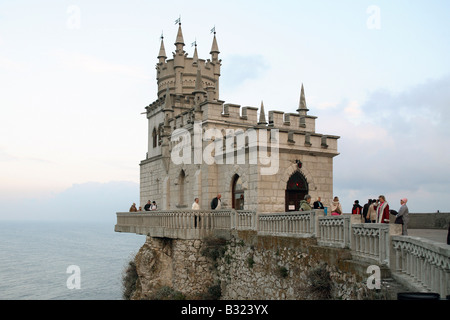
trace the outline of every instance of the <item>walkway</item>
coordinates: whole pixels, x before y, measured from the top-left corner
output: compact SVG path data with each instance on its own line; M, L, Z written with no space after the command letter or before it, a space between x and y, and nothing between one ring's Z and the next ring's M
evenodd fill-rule
M448 230L442 229L408 229L408 235L410 236L423 238L442 243L446 244L447 240Z

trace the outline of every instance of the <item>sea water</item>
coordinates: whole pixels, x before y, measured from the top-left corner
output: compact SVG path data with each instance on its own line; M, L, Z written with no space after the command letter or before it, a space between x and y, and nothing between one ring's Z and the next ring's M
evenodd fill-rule
M115 300L122 299L122 275L129 261L133 258L145 241L145 236L133 234L119 233L114 232L114 222L56 222L14 221L0 221L0 299L7 300L11 299L18 300Z

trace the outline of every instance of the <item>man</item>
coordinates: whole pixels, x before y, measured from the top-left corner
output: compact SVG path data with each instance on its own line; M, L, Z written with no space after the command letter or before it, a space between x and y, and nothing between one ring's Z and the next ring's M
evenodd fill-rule
M313 204L314 209L324 209L324 207L321 201L321 197L318 197L317 202L316 200Z
M150 210L151 205L151 201L149 199L147 203L144 207L145 212L146 211L150 211L151 209Z
M369 214L368 216L369 210L370 205L371 207L372 202L371 198L370 200L369 198L368 201L363 207L363 211L362 213L364 220L365 223L371 223Z
M213 198L213 200L211 202L211 209L214 210L220 210L221 208L221 194L218 194L217 197Z
M193 205L192 203L192 208L190 209L195 210L200 210L199 202L199 198L195 198L194 201Z
M409 210L407 206L406 207L407 200L408 202L407 198L402 198L400 201L401 207L398 212L396 220L400 218L401 218L402 230L402 235L408 235L407 230L407 225L409 218Z
M311 200L311 196L309 195L305 195L304 200L301 200L300 202L300 206L299 211L308 211L312 210L312 209L310 205Z
M150 205L150 210L157 210L157 206L156 201L153 201L151 207Z

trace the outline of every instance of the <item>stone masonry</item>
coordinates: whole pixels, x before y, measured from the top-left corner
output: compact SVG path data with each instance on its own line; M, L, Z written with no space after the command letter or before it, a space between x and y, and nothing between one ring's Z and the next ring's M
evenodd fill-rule
M300 101L295 112L287 113L271 109L266 113L264 103L257 107L236 105L219 99L219 81L222 63L215 33L211 49L211 58L206 60L198 58L196 46L192 58L185 52L182 28L179 24L173 59L167 59L163 38L156 67L158 88L157 99L145 108L148 121L148 145L147 156L140 164L140 205L144 206L148 200L155 201L162 210L190 209L195 197L199 197L201 209L209 209L210 202L218 193L222 193L222 208L236 208L236 180L240 178L241 209L261 212L285 212L289 202L297 203L308 192L314 199L320 196L326 205L333 199L333 158L338 155L337 144L338 136L317 133L315 129L316 117L309 115L303 85L300 91ZM291 199L297 192L287 192L288 181L298 171L305 182L301 195ZM174 155L184 158L180 164L173 160ZM206 162L209 156L214 163ZM265 174L271 169L271 174Z

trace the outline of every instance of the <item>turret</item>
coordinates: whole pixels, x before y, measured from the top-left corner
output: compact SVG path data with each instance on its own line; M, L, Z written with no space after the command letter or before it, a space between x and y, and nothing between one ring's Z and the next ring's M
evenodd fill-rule
M267 125L267 121L266 121L264 108L263 101L261 101L261 105L259 118L258 125L262 125L263 126Z
M220 52L218 48L216 36L215 27L214 28L214 34L213 41L210 53L211 55L211 64L212 64L216 90L215 91L215 99L218 100L219 98L219 79L220 75L221 61L218 57Z
M182 87L182 75L184 67L185 60L184 41L181 27L181 23L179 23L178 31L175 44L176 48L174 55L175 82L175 93L180 96L183 92Z
M299 113L300 118L299 122L300 121L299 125L302 127L305 127L306 125L306 121L305 117L307 116L307 111L308 113L309 109L307 109L305 96L303 84L302 83L301 89L301 93L300 98L299 107L297 110L298 114Z
M159 65L164 64L167 58L166 54L163 40L164 38L162 35L161 38L160 50L157 58L159 59L158 63Z

